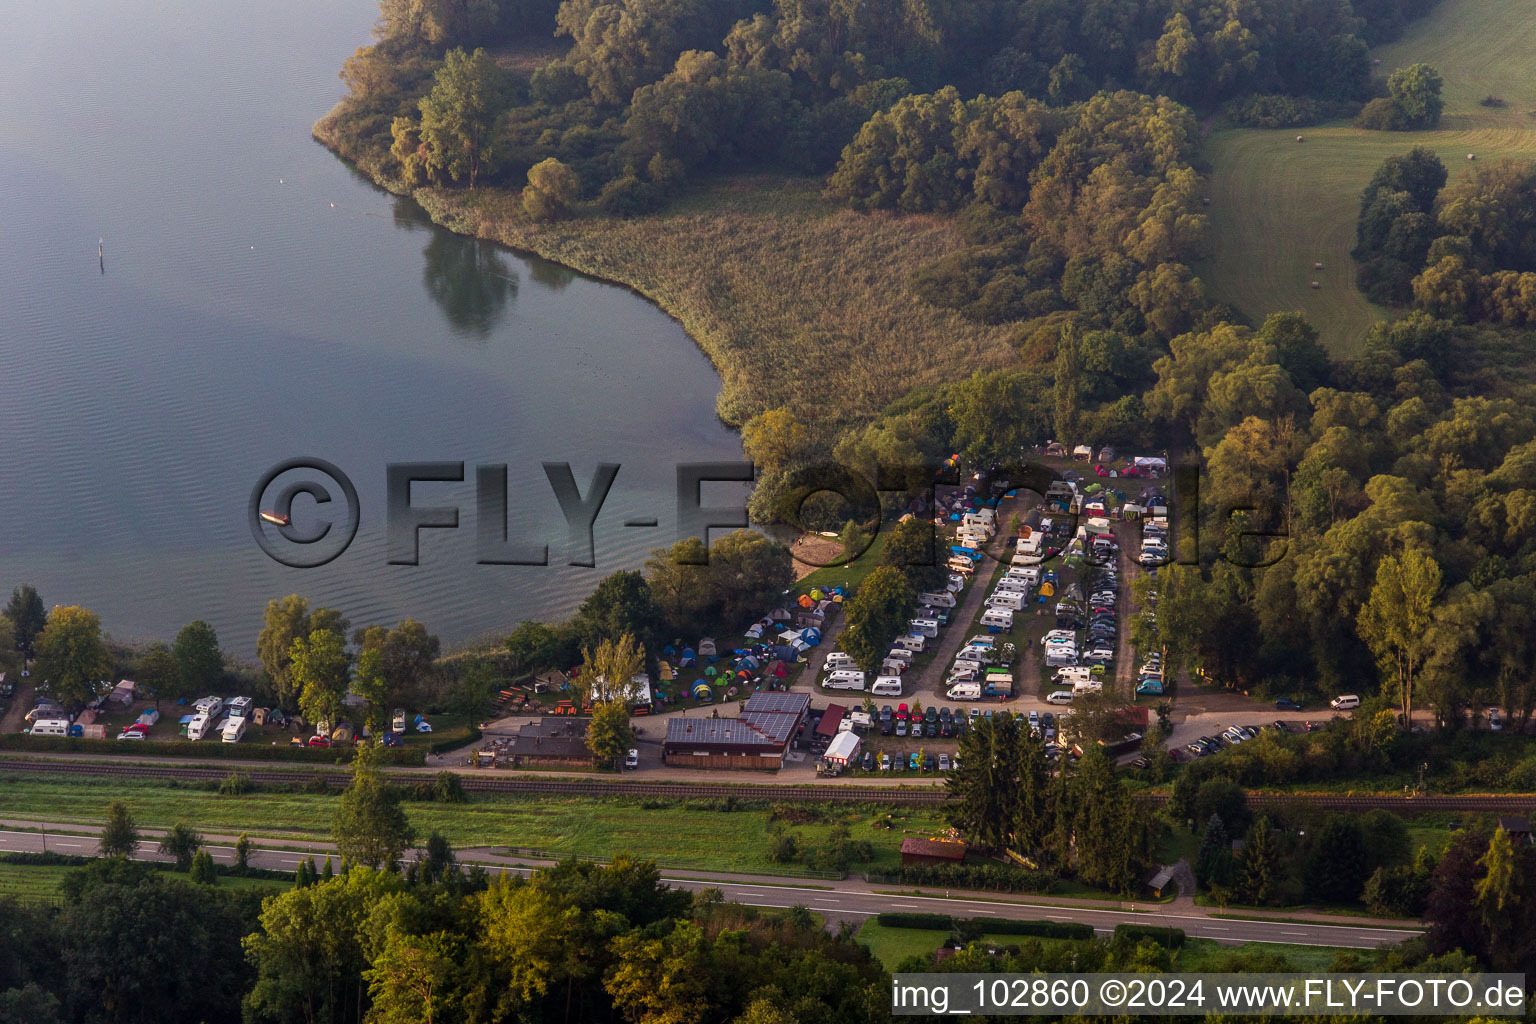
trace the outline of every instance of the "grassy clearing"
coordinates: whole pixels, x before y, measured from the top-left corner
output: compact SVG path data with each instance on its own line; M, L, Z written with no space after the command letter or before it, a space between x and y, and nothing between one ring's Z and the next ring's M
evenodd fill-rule
M874 918L868 918L859 931L858 940L870 948L875 957L889 970L893 970L904 960L913 955L928 956L943 944L950 935L949 931L899 928L880 925ZM999 948L1027 943L1038 943L1047 952L1077 944L1071 940L1042 938L1012 934L986 934L979 941L988 947Z
M64 866L46 865L31 866L27 865L0 864L0 897L14 897L22 901L43 900L52 901L60 896L59 888L64 878L73 868Z
M1311 946L1258 942L1250 942L1235 946L1222 946L1213 940L1200 938L1188 938L1176 955L1175 970L1181 972L1216 971L1222 969L1233 955L1266 956L1277 956L1285 958L1293 971L1321 971L1327 969L1339 954L1348 951L1337 947Z
M456 846L510 846L547 850L558 855L604 858L623 852L638 853L669 867L774 874L778 866L768 859L769 811L763 810L716 811L674 803L652 808L628 801L477 796L462 805L407 802L408 817L420 836L437 828ZM141 827L162 828L186 820L205 833L249 832L254 836L327 839L338 797L334 795L258 792L235 798L200 789L178 789L144 780L119 780L107 795L96 781L31 775L10 780L0 792L0 817L35 819L41 815L60 823L99 824L108 799L123 799ZM941 826L937 818L909 811L899 814L898 828L875 829L873 813L837 810L812 823L788 826L809 847L823 844L836 819L848 822L855 839L870 839L875 851L869 867L889 869L898 865L900 840L906 835L928 835Z
M964 245L949 217L855 214L821 197L819 180L749 177L712 183L655 215L627 220L588 215L561 223L538 226L527 221L514 191L489 189L466 191L422 190L415 195L435 221L455 231L487 237L586 273L632 287L678 319L714 363L724 379L717 409L726 422L738 425L761 410L788 403L808 419L829 428L864 419L915 387L1017 362L1005 328L977 325L920 301L907 287L912 271Z
M1205 154L1213 166L1210 215L1215 257L1199 268L1212 296L1235 306L1256 321L1273 311L1299 310L1306 314L1332 350L1345 355L1356 351L1364 331L1389 312L1368 302L1354 286L1353 243L1360 194L1377 167L1388 157L1423 144L1443 159L1454 183L1466 173L1468 152L1484 162L1501 158L1536 159L1536 79L1530 75L1529 54L1536 50L1536 24L1527 5L1488 0L1446 0L1400 41L1380 51L1381 73L1421 60L1436 65L1445 80L1446 109L1440 129L1428 132L1378 132L1357 130L1343 123L1302 130L1306 142L1297 144L1295 131L1221 130L1210 138ZM1490 93L1506 100L1505 108L1484 108L1478 102Z

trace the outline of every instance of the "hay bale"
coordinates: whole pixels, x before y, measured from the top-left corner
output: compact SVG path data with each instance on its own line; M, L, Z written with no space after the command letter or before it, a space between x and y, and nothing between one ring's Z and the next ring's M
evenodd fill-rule
M1300 143L1304 141L1304 136L1298 135L1296 138L1296 142Z
M1466 159L1469 161L1475 161L1476 157L1475 153L1468 153Z

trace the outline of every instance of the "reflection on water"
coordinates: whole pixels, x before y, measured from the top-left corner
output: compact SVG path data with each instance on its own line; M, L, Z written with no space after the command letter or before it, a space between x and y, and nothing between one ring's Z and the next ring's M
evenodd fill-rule
M424 209L409 197L398 197L394 204L394 219L397 226L411 231L426 229L430 238L423 251L424 263L422 279L426 292L442 310L455 333L482 339L488 337L498 326L517 297L519 282L517 274L503 254L491 243L435 229Z
M529 257L527 263L529 274L534 282L552 291L560 291L577 278L576 273L567 267L535 257Z
M425 259L423 282L427 292L442 309L455 332L482 338L487 337L498 324L517 295L519 280L508 263L491 243L436 231L423 252Z

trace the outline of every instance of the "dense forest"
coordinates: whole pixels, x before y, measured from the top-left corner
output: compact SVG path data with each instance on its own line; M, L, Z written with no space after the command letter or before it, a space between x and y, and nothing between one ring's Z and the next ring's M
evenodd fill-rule
M375 44L359 49L342 70L350 94L320 127L320 134L371 173L403 184L505 182L521 187L529 170L551 158L575 173L568 184L616 212L653 208L690 176L743 168L826 174L865 123L906 96L953 88L957 95L1026 98L1062 110L1104 91L1131 90L1210 110L1232 100L1272 95L1359 105L1374 95L1367 46L1391 38L1434 1L1244 0L1188 3L1171 0L974 0L962 3L868 0L858 3L671 0L384 0Z

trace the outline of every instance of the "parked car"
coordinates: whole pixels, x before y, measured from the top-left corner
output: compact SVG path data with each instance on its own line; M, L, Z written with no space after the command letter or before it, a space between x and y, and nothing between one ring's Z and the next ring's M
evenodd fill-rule
M946 753L940 753L938 760L938 769L942 772L947 772L951 770L950 756Z
M862 769L867 772L875 770L875 757L873 751L866 751L863 756L862 761Z
M1274 705L1277 710L1297 712L1303 710L1302 705L1296 701L1288 698L1280 698L1275 701Z
M320 735L312 735L308 741L308 746L312 747L327 748L332 747L332 742L328 736Z
M626 753L625 764L625 769L634 769L638 767L639 761L639 753L637 749L631 749Z
M921 766L920 755L916 752L912 752L909 756L908 764L909 770L916 771L920 770Z
M891 758L889 752L884 752L880 755L879 764L879 770L884 771L889 771L892 766Z

